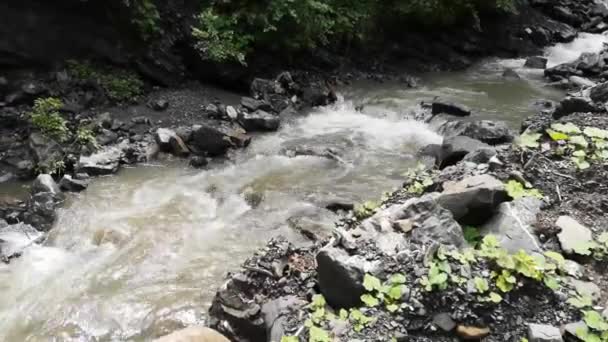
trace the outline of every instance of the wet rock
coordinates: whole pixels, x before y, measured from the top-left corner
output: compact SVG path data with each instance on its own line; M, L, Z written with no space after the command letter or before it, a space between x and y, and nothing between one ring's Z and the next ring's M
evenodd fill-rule
M172 333L163 337L154 340L154 342L230 342L230 340L223 335L216 331L210 328L204 327L196 327L189 327Z
M445 139L442 145L429 145L425 147L417 153L421 156L429 156L434 158L436 166L441 169L455 164L462 160L467 154L483 149L485 150L492 149L492 147L480 141L464 136L456 136Z
M490 334L490 329L486 328L470 326L459 325L456 330L457 335L461 337L462 339L467 340L480 340Z
M261 311L266 326L267 336L267 341L272 342L280 342L283 337L289 335L285 330L285 326L287 325L287 319L285 316L300 309L308 303L294 296L286 296L268 302L263 305Z
M593 87L596 86L596 83L586 78L585 78L578 76L571 76L570 78L569 76L569 81L573 86L583 88Z
M514 70L510 68L506 68L508 69L505 69L501 77L512 80L517 80L521 79L521 76Z
M126 232L113 228L109 228L107 229L100 229L95 232L93 238L93 244L99 246L106 244L111 244L116 246L120 246L124 244L128 240L129 236Z
M163 128L158 128L155 135L155 140L159 147L160 151L178 156L187 156L190 152L188 148L180 136L173 131L169 129Z
M74 192L79 192L85 190L88 186L88 181L84 180L75 179L73 178L69 175L64 175L60 181L59 184L60 188L65 191Z
M595 86L591 88L590 93L590 97L593 102L600 103L604 103L608 102L608 82L606 82Z
M441 125L437 130L437 131L445 137L464 136L475 139L487 144L494 145L502 144L511 142L514 138L514 134L509 128L506 123L499 121L479 120L477 121L468 122L462 121L449 121Z
M48 166L57 161L63 160L63 151L61 147L58 143L39 132L33 132L29 137L29 146L33 154L35 161L38 165L43 165Z
M0 225L0 261L4 261L6 262L10 259L18 256L26 249L35 243L39 242L43 239L43 234L31 226L26 224L21 223L12 225L8 225L4 222L6 224Z
M285 155L289 157L304 156L312 156L324 158L337 161L342 161L340 155L340 151L333 148L316 145L308 145L304 144L306 145L289 146L282 149L280 153Z
M120 161L123 155L122 149L118 146L112 146L110 147L106 147L88 156L80 156L78 164L78 172L84 172L90 175L104 175L116 173L119 169Z
M395 230L399 232L410 231L408 237L412 241L426 245L429 245L436 242L448 245L459 247L466 245L460 225L455 221L451 213L436 202L437 194L428 194L418 198L413 198L402 204L397 204L390 207L375 214L361 223L361 227L368 232L375 232ZM377 239L377 236L372 236L373 239Z
M151 107L156 111L163 111L169 108L169 102L166 100L162 99L158 99L151 102Z
M254 112L258 110L267 111L272 111L273 109L271 105L267 102L263 100L257 100L250 97L244 97L242 98L241 99L241 105L245 108L250 112Z
M210 156L220 156L226 153L228 149L235 147L244 147L248 145L251 138L235 130L225 127L215 127L207 125L194 126L191 138L188 142L188 145L191 151L196 154L207 154Z
M456 326L457 325L452 318L449 313L439 313L434 316L432 321L434 325L438 327L442 330L446 332L449 332L453 330Z
M562 336L559 328L550 325L540 324L528 324L528 338L530 342L563 342Z
M32 184L31 189L31 194L46 193L50 193L53 195L57 195L61 193L61 191L59 187L52 177L48 174L40 174Z
M541 209L542 201L536 198L528 197L524 197L510 202L506 202L499 205L497 213L486 223L481 228L482 235L492 234L497 236L502 247L512 253L516 253L522 249L528 253L541 252L542 249L533 230L533 226L537 221L537 216Z
M577 322L575 322L567 324L564 326L564 331L569 337L573 338L577 336L577 331L580 329L588 329L588 328L585 322L581 321Z
M237 120L238 118L238 113L236 109L232 106L227 106L226 109L226 115L229 119L233 120Z
M99 115L96 120L96 123L98 127L106 129L111 129L113 123L113 119L112 115L108 112L104 112ZM132 120L134 123L137 118L133 118Z
M280 117L276 115L271 114L262 110L258 110L252 113L240 113L238 120L239 124L248 132L261 131L275 131L279 128L280 122Z
M360 296L366 292L363 286L363 280L364 274L368 271L365 266L367 263L364 258L357 256L350 256L346 251L333 247L329 246L324 248L316 256L319 286L321 291L330 305L336 308L349 308L358 306L360 303Z
M347 212L351 210L354 210L354 203L350 202L343 201L337 200L333 200L328 202L323 206L327 209L333 212L338 212L342 211Z
M548 60L546 58L538 56L534 56L532 57L528 57L525 62L524 67L528 68L541 69L545 69L547 65Z
M458 116L467 116L471 115L471 110L467 107L463 105L449 102L440 100L437 100L432 103L432 115L442 114L446 114Z
M195 168L202 168L208 165L208 162L206 158L201 156L194 156L190 159L189 164L189 165Z
M57 218L56 209L61 199L61 197L51 192L40 192L31 195L27 202L25 211L23 214L23 222L31 225L39 231L45 232L50 230L53 226Z
M438 199L438 203L443 207L449 210L457 221L463 224L478 225L484 222L492 216L498 206L508 198L503 183L490 175L485 174L469 177L457 182L449 181L443 184L443 190Z
M564 116L574 113L599 112L602 109L595 105L591 99L591 98L584 96L568 96L561 101L560 101L553 114L554 119L558 119Z
M96 140L98 145L103 146L109 145L115 143L118 139L118 134L114 132L109 129L100 129L102 130L98 131L95 137Z
M498 154L494 148L487 147L485 148L480 148L468 153L464 158L463 161L468 162L479 164L485 164L489 163L492 158Z
M318 217L298 216L290 217L287 221L289 227L300 233L308 239L312 241L323 241L331 237L332 229L334 227L326 222L322 222Z
M556 226L562 231L557 236L563 251L567 253L573 253L574 249L582 244L593 241L593 239L591 230L581 224L570 216L562 216L557 219Z
M573 277L574 278L581 278L585 272L585 268L577 262L567 259L564 263L563 268L564 272L568 275Z

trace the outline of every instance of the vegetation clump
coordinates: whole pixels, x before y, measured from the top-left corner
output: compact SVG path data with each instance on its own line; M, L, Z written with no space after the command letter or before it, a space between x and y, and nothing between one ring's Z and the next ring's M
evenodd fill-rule
M52 97L45 98L36 99L32 110L29 114L33 125L43 133L48 136L59 141L65 141L68 137L69 130L68 129L66 120L60 115L59 110L63 107L63 103L60 99Z
M108 98L114 101L123 102L131 100L142 94L144 85L143 81L135 74L129 71L121 70L115 70L99 68L87 61L80 61L70 60L67 64L68 70L71 76L79 80L97 82L103 89Z

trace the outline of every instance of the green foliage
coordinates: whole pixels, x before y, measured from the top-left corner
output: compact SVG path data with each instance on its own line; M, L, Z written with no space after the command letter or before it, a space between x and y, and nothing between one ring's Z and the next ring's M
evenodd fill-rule
M34 106L29 114L33 125L47 136L60 141L65 141L68 137L69 130L68 129L66 120L61 117L59 111L63 106L62 101L57 98L50 97L46 98L40 98L36 100Z
M606 259L608 256L608 231L600 234L597 238L591 241L584 241L577 244L573 247L573 253L584 256L593 256L597 260L601 261Z
M478 228L471 226L465 226L463 229L463 234L465 239L468 243L470 245L474 247L478 245L481 241L482 237L480 233Z
M299 338L295 336L283 336L280 342L299 342Z
M567 300L567 303L575 307L580 309L588 307L591 307L593 304L592 299L589 295L585 294L578 294L574 297L572 297Z
M369 293L364 294L361 296L361 300L367 307L375 307L384 302L386 309L390 312L396 312L399 308L398 303L403 294L403 285L406 281L405 275L401 274L395 274L389 277L389 278L384 284L377 278L368 274L364 276L363 286Z
M53 160L45 163L41 163L36 166L36 173L41 174L46 174L57 175L59 176L64 174L66 167L65 162L62 160Z
M479 25L479 13L489 10L494 11L514 11L513 0L465 0L461 1L443 0L390 0L386 1L366 0L355 1L339 0L269 0L262 3L244 0L216 1L203 7L192 29L193 37L197 40L196 47L204 57L217 61L233 60L244 64L249 52L260 47L273 50L279 50L284 54L306 50L313 50L321 46L348 46L352 42L361 42L373 39L373 32L382 33L387 21L398 23L408 22L425 24L434 28L439 25L452 25L459 22L466 21Z
M144 82L138 76L131 72L123 70L115 70L100 68L93 65L87 61L81 61L69 60L67 63L67 69L71 76L79 80L97 82L104 90L107 96L112 100L121 102L131 100L143 93Z
M547 129L546 131L547 133L553 141L564 141L569 139L569 136L566 134L561 132L555 131L551 129Z
M354 324L354 329L357 333L358 332L362 331L365 327L367 327L371 325L375 322L375 318L367 316L357 309L352 309L351 308L349 317L351 322Z
M95 135L92 130L86 127L81 127L77 130L75 139L76 143L82 146L91 146L95 148L99 147L98 146L97 141L95 137Z
M526 189L523 184L514 180L510 180L505 184L505 188L508 194L511 198L516 199L524 197L535 197L540 199L544 198L542 194L538 189Z
M586 127L582 130L577 126L572 123L555 123L546 131L552 140L560 142L566 141L567 145L561 143L554 147L553 153L558 156L569 156L569 159L580 171L591 167L591 161L598 161L605 162L608 158L608 131L594 127Z
M523 148L537 148L540 146L539 139L541 138L542 134L538 133L524 133L517 138L515 142L517 146L519 146Z
M555 123L551 125L551 128L556 131L561 132L565 134L580 134L581 132L580 128L579 128L575 125L571 123L561 124L563 123Z
M431 262L429 270L428 276L422 277L420 281L427 291L431 291L435 289L444 290L448 287L448 277L451 272L451 270L448 263L444 261L445 262Z
M507 270L502 270L501 274L496 278L496 285L501 291L505 293L510 292L514 288L517 283L517 280L515 276L513 276L511 272Z
M608 323L602 316L599 312L592 310L582 311L583 315L583 321L586 325L576 330L576 336L580 339L585 342L604 342L608 341Z
M380 205L376 202L370 201L366 201L365 203L358 205L355 206L354 210L354 214L356 218L360 220L364 219L373 215L379 206Z
M160 15L157 8L152 0L131 0L130 7L132 8L133 14L132 22L138 27L141 37L145 40L147 40L161 32L159 25L160 19Z
M432 171L427 169L425 165L420 162L416 167L408 170L404 175L407 179L405 187L406 192L413 194L419 195L423 193L430 186L434 184L432 176Z
M309 342L332 342L332 340L330 337L329 332L321 328L316 326L313 326L309 328Z
M489 285L486 279L480 277L476 277L473 279L475 286L475 290L476 288L477 293L482 294L488 291L489 291Z

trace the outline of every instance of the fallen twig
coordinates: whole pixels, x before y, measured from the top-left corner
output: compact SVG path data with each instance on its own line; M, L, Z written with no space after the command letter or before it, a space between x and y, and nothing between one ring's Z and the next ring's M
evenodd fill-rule
M559 176L573 180L574 180L576 179L572 176L564 174L559 173L555 171L550 170L549 172L550 172L555 175Z
M562 203L562 198L559 186L560 185L556 184L556 192L560 203L561 201Z
M274 278L274 274L271 272L267 270L261 268L250 266L241 266L245 269L249 271L260 273L268 276L272 278Z

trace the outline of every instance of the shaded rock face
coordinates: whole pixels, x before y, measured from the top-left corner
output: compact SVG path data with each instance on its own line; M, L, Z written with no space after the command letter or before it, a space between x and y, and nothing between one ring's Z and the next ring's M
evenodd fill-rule
M63 151L61 147L58 143L51 139L38 132L35 132L29 135L29 146L34 156L36 163L40 165L49 165L53 162L63 160Z
M86 180L75 179L71 177L73 176L68 175L64 175L60 181L59 185L62 190L72 192L79 192L85 190L88 186L88 181Z
M506 202L499 205L496 214L480 228L483 235L492 234L497 237L502 247L511 253L516 253L522 249L529 253L538 252L542 251L541 246L533 230L533 226L537 221L537 214L540 212L542 201L536 198L526 197L510 202Z
M250 138L239 132L233 129L225 127L214 127L207 125L200 125L194 127L192 134L187 143L193 153L201 155L206 154L210 156L220 156L225 154L230 148L241 147L245 147L250 143Z
M608 102L608 82L606 82L593 87L590 91L590 96L591 100L597 103L603 103Z
M344 250L332 247L326 247L317 254L318 276L319 284L323 294L330 305L339 308L350 308L360 305L360 296L366 292L363 286L363 279L366 272L365 266L366 262L364 258L359 256L351 256Z
M464 159L469 154L477 153L481 150L486 150L493 151L494 149L490 146L480 141L464 136L456 136L445 139L442 145L429 145L425 147L418 152L418 155L423 156L429 156L434 158L436 166L441 169L454 165Z
M25 211L23 214L23 221L31 225L40 231L47 231L51 229L57 218L56 209L60 203L64 198L59 187L55 182L50 175L42 174L36 179L32 185L31 195L27 202Z
M106 147L88 156L80 156L78 167L78 171L86 173L92 176L113 174L117 172L120 166L120 162L124 155L122 148L118 146L112 146L110 147Z
M463 105L449 102L441 100L437 100L432 103L432 115L443 114L447 114L457 116L467 116L471 115L471 110L467 107Z
M443 185L444 190L440 195L437 200L440 205L451 212L456 220L462 224L478 225L483 223L489 219L495 211L499 204L505 201L508 197L504 187L504 184L497 179L489 175L479 175L470 177L457 182L445 182Z
M449 121L441 125L438 129L438 133L439 133L446 137L463 136L478 140L487 144L494 145L512 142L514 138L514 134L504 122L484 120L483 120L469 122L461 121Z
M190 152L188 148L180 136L173 131L169 129L164 128L160 128L156 130L155 139L159 147L160 151L172 154L178 156L187 156Z
M280 122L279 116L271 114L265 111L261 110L257 110L252 113L241 113L238 118L239 123L247 132L262 131L275 131L279 128Z
M541 69L545 69L548 61L547 58L536 56L532 57L530 57L526 59L526 63L525 61L524 67L530 68Z
M560 101L553 114L553 118L558 119L573 113L592 112L598 112L602 110L598 105L594 104L590 97L582 95L583 96L568 96Z

